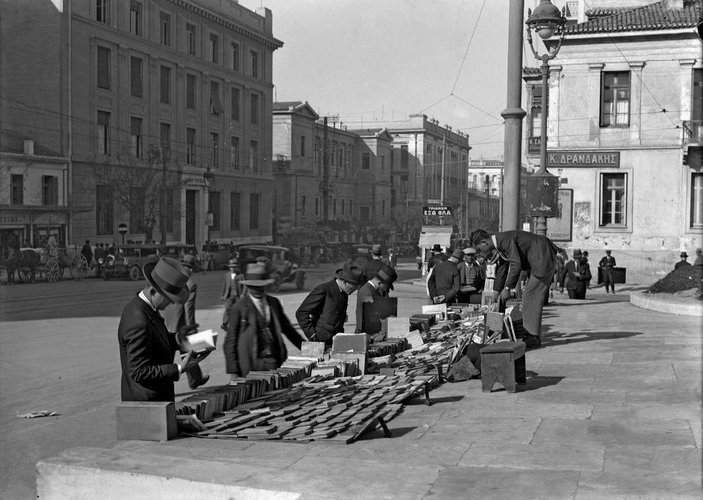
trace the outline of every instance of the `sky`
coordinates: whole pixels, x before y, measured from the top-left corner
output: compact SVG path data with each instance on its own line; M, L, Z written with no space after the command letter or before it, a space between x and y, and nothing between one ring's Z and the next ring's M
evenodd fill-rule
M274 52L273 64L274 101L307 101L320 116L336 116L350 128L375 127L374 121L400 120L414 113L421 113L470 135L471 158L501 158L503 154L503 120L500 114L506 107L507 51L509 0L240 0L240 4L252 10L264 6L273 12L273 35L285 44Z

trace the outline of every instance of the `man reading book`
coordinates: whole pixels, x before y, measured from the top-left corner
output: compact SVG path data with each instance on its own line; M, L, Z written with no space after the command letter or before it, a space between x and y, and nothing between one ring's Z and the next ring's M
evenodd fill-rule
M160 312L171 303L184 303L189 295L187 287L188 273L177 260L165 256L156 262L150 262L144 265L142 269L147 284L123 309L118 329L118 338L122 371L121 382L121 401L175 401L174 382L178 380L181 374L195 368L200 359L198 354L190 351L184 335L193 329L187 325L175 334L169 333ZM174 364L174 354L181 349L188 352Z

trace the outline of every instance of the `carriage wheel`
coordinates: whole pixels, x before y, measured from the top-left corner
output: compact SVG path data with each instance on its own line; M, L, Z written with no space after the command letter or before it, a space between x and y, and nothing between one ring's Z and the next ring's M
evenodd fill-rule
M76 254L71 261L69 270L72 278L77 281L80 281L86 278L88 274L88 265L87 260L85 256L81 254Z
M63 270L60 266L56 259L51 258L47 262L45 268L46 278L48 282L53 283L57 282L61 277Z
M32 269L30 268L18 268L17 271L20 281L24 283L29 283L33 281L34 279L34 273Z

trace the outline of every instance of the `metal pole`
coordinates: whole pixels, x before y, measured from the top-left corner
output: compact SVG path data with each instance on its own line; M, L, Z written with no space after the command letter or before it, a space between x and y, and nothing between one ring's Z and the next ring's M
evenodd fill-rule
M329 220L329 198L328 194L329 174L328 168L329 170L328 133L328 118L324 116L323 123L324 130L323 131L323 187L322 191L323 199L323 219L325 222Z
M165 199L166 180L167 178L167 169L166 148L162 148L161 156L162 162L162 180L160 193L159 208L160 212L161 240L161 245L166 245L166 226Z
M547 144L548 140L547 131L547 120L549 104L549 88L548 84L549 74L548 55L542 56L542 63L540 67L541 71L542 104L541 115L540 150L540 166L537 174L542 174L546 172L547 164ZM546 236L547 230L547 222L546 217L536 216L535 233Z
M524 0L510 0L509 5L509 24L507 80L507 107L501 114L505 120L504 137L504 158L505 180L503 187L503 219L502 230L519 230L521 157L522 131L522 120L527 114L521 107L522 85L523 22Z

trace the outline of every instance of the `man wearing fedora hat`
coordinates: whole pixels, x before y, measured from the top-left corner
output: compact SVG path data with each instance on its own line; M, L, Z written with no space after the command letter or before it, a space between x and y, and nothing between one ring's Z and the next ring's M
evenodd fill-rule
M481 292L483 289L485 281L485 273L476 260L477 252L473 247L468 247L463 250L464 257L463 261L458 264L460 280L460 290L457 295L458 302L463 303L471 303L472 297L475 303L480 303Z
M397 277L396 271L390 266L386 264L382 264L378 271L363 285L359 289L357 293L356 318L356 327L355 332L359 333L363 332L362 326L363 322L363 303L373 303L376 298L387 297L389 290L393 290L393 284Z
M343 326L345 321L348 302L348 298L363 282L363 270L357 262L348 261L344 264L343 268L337 270L335 278L319 285L313 289L300 305L295 314L299 324L308 340L331 344L334 335L343 331Z
M185 334L193 328L187 325L174 335L167 330L163 317L158 313L172 303L184 303L189 295L187 287L188 273L177 260L164 256L156 262L148 262L143 266L142 271L146 279L146 285L123 309L118 329L118 337L122 372L121 383L121 396L123 401L174 401L174 382L178 380L181 374L197 366L199 359L197 354L189 352L178 363L174 363L174 353L180 349L187 350L188 345Z
M563 270L563 274L560 281L562 288L566 288L570 299L577 299L581 300L585 298L587 287L587 283L581 275L579 268L580 262L583 257L582 251L578 248L573 250L572 258L565 263Z
M383 254L382 245L378 244L373 244L371 251L371 260L367 261L363 267L363 271L367 279L371 279L384 263L382 256Z
M674 270L678 270L682 267L690 266L691 264L687 262L687 257L688 257L687 253L684 251L680 253L680 258L681 260L675 264Z
M601 268L602 277L606 293L608 293L612 288L612 293L615 294L614 281L614 268L617 264L615 258L611 256L612 251L609 249L605 250L606 255L600 260L599 265L600 270Z
M280 301L266 293L267 287L274 283L265 263L253 263L247 265L243 279L239 282L247 290L231 308L227 333L223 347L227 372L233 381L245 376L251 371L274 370L280 367L287 357L287 350L282 336L287 337L295 347L301 348L303 339L291 324L284 312Z
M432 269L438 264L443 261L446 260L446 256L443 252L441 245L435 244L431 250L431 255L428 261L427 266L427 273Z
M188 299L183 303L173 303L166 307L161 313L164 319L167 328L169 332L176 332L183 329L183 327L188 326L195 330L199 326L195 320L195 309L197 293L197 285L193 278L193 271L197 261L193 255L187 254L182 257L181 262L189 277L186 286L188 293ZM187 371L188 382L191 389L195 389L200 386L205 384L209 379L209 375L203 375L200 366L196 365L193 369Z
M428 287L430 298L434 304L445 303L450 304L454 302L456 296L460 288L460 281L459 270L457 265L459 261L464 256L462 249L455 249L448 260L440 262L434 267L431 275L428 280Z
M235 304L242 294L242 286L240 282L240 265L237 259L230 259L227 266L230 270L224 274L221 298L224 302L224 310L221 328L226 331L228 328L229 316L229 312L232 306Z

